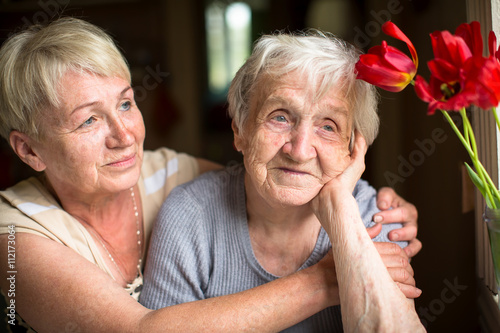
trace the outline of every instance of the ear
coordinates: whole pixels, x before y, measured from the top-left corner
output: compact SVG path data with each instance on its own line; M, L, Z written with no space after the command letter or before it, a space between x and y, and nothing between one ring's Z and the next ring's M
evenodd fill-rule
M243 153L243 144L244 140L242 136L241 135L240 131L236 124L234 120L232 120L232 124L231 125L234 135L234 144L233 144L236 150Z
M13 150L20 159L36 171L40 172L45 170L46 166L38 154L34 150L32 145L33 141L30 137L25 134L18 131L12 130L9 136L9 141L11 146Z

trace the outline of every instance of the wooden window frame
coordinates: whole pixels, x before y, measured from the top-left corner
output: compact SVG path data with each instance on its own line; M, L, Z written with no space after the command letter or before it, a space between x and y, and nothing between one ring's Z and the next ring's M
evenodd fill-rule
M497 332L500 328L500 312L498 302L498 294L488 236L488 231L482 216L485 203L479 192L476 190L475 228L476 232L476 269L478 285L478 307L480 318L480 324L484 332ZM499 152L500 146L499 142L500 136L496 128L494 117L490 112L477 112L473 109L471 113L474 130L477 137L479 153L483 164L490 174L494 182L498 185L499 175ZM487 35L491 29L500 37L500 5L497 0L467 0L467 15L468 23L475 20L481 23L483 37ZM488 52L487 38L485 38L484 49Z

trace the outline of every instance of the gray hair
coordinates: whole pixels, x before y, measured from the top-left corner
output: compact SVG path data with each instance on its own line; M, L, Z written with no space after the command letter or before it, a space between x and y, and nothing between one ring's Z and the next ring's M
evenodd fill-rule
M378 95L375 86L361 80L356 79L355 65L361 52L349 43L328 33L312 29L296 34L289 34L281 32L269 35L265 35L258 39L250 56L234 77L228 92L229 114L241 132L249 115L250 99L258 84L259 79L263 74L277 78L296 70L311 83L319 83L315 98L319 98L334 86L338 87L339 91L348 102L348 106L353 113L353 129L359 130L370 146L378 134L379 120L377 112Z
M5 42L0 50L0 135L8 140L9 135L12 130L17 130L26 134L39 138L40 134L36 126L37 116L41 110L60 107L60 99L58 95L59 82L67 71L86 72L105 77L118 77L122 78L130 83L131 79L127 63L110 36L100 28L83 20L68 17L59 19L45 26L35 25L19 33L13 35Z

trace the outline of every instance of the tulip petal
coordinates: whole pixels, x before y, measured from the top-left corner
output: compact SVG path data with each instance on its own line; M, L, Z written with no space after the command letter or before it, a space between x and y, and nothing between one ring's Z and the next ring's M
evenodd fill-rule
M489 52L490 56L496 57L499 58L496 56L497 50L497 40L496 35L493 30L489 32L488 40Z
M397 92L403 90L408 85L412 78L407 73L403 73L399 71L388 68L385 64L380 62L380 58L374 55L370 55L366 54L361 56L355 67L357 71L357 79L361 79L369 83L389 91Z
M382 26L382 31L387 35L402 41L406 43L408 47L412 57L414 63L416 68L418 68L418 56L415 48L413 44L409 39L395 24L390 21L386 21Z
M474 21L469 24L465 23L461 24L455 31L455 35L461 37L472 52L473 55L477 56L481 56L483 52L483 41L481 33L480 23L478 21Z
M432 75L444 82L453 82L459 80L459 69L454 66L448 62L442 59L433 59L428 62L428 67Z
M404 53L393 47L389 46L384 56L385 61L389 64L396 70L410 74L413 77L417 70L415 65Z
M436 58L440 58L445 60L459 68L462 67L466 60L472 56L472 54L469 48L465 42L461 37L451 35L448 31L436 31L431 34L431 41L435 59Z
M419 75L417 75L415 81L415 91L418 97L422 100L426 102L430 102L434 100L434 98L430 92L430 87L428 83L426 82L424 78Z

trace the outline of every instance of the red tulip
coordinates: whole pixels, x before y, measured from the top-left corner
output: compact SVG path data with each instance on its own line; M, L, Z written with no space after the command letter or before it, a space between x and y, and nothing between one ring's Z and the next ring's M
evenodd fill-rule
M472 57L466 64L464 70L466 73L466 79L464 85L464 94L468 96L471 103L483 109L489 109L498 105L500 101L500 63L493 57Z
M434 114L436 109L458 111L461 109L470 105L470 94L467 94L460 90L460 86L455 86L449 85L435 77L431 76L429 84L419 75L418 75L415 82L415 91L418 97L425 102L429 103L428 106L428 114L430 115Z
M465 63L472 55L472 53L462 37L452 35L447 31L436 32L430 34L435 59L429 61L428 66L432 75L444 82L450 83L452 85L463 80L464 79L462 69Z
M482 41L479 24L474 22L471 24L463 24L457 28L457 33L462 36L454 35L447 31L436 31L430 34L432 46L435 58L427 63L431 73L429 84L421 77L416 80L415 89L417 96L424 101L429 103L428 108L428 114L433 114L436 109L449 110L453 110L457 111L470 105L474 99L475 95L472 88L472 83L469 83L469 88L465 90L466 73L465 66L468 60L472 58L473 54L471 48L480 55L482 51Z
M398 92L404 89L413 79L417 71L418 61L416 50L411 42L396 25L389 21L382 26L382 30L388 35L406 43L412 56L412 59L396 48L388 45L384 40L381 45L375 46L369 49L367 54L361 55L356 67L357 73L357 78L386 90L394 92Z

